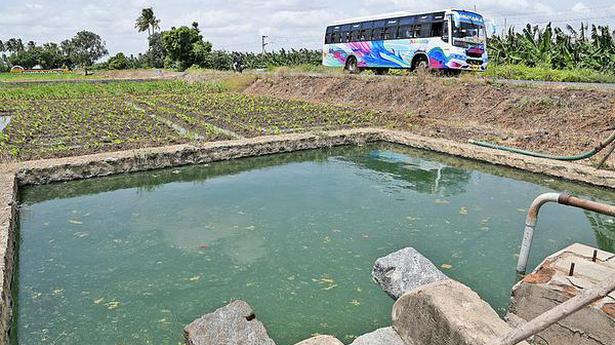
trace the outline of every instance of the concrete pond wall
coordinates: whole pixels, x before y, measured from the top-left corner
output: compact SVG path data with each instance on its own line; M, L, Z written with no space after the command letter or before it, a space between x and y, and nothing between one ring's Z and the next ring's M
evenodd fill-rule
M184 145L97 154L93 155L8 164L0 165L0 278L0 345L8 343L12 312L11 288L14 262L13 257L17 215L16 211L18 186L37 185L182 166L271 154L347 145L359 145L382 141L484 162L602 187L615 188L615 172L596 169L588 166L566 162L557 162L514 154L441 139L422 137L405 132L377 129L354 129L313 133L291 134L202 144L198 146L192 145Z

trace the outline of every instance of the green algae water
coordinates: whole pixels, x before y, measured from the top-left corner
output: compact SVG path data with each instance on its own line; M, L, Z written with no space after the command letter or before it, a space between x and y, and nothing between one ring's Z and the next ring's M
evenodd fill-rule
M371 267L377 258L407 246L415 247L449 275L473 288L499 312L504 313L515 278L515 268L527 207L539 193L562 190L601 201L615 203L615 192L556 181L548 178L384 144L292 153L160 171L27 188L22 191L16 279L14 283L15 316L12 336L15 344L182 344L184 325L236 298L249 302L278 345L291 344L317 333L334 335L347 344L360 334L389 325L392 300L371 281ZM615 251L615 224L611 218L550 204L541 213L530 262L533 267L550 254L576 241Z

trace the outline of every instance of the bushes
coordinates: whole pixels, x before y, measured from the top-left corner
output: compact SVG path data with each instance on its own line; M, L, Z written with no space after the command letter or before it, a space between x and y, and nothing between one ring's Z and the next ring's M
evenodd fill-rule
M10 72L10 67L1 59L0 60L0 73Z
M304 49L296 50L292 49L287 51L283 49L277 52L264 53L251 53L230 52L222 51L214 51L207 55L204 60L196 63L199 67L220 70L227 70L231 69L234 59L234 55L238 55L243 62L246 68L251 69L271 69L282 66L320 66L322 63L322 55L321 51Z
M227 53L223 51L214 51L205 55L203 61L200 62L198 66L209 69L224 70L230 70L233 62L233 58L232 55Z
M555 70L548 67L530 67L522 65L494 65L490 65L485 75L491 77L506 79L543 81L566 82L587 82L610 83L615 83L615 74L600 72L588 69L564 70Z
M108 62L108 68L111 69L116 70L120 70L127 69L129 65L128 59L126 57L124 53L121 52L116 55L110 58Z

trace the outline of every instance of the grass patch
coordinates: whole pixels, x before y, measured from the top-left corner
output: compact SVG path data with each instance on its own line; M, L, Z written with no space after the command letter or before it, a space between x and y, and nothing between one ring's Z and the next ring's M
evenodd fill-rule
M579 82L602 83L615 83L615 74L599 72L585 69L567 70L556 70L548 68L538 67L529 67L522 65L497 65L491 64L484 75L488 77L502 79L541 81L564 82Z

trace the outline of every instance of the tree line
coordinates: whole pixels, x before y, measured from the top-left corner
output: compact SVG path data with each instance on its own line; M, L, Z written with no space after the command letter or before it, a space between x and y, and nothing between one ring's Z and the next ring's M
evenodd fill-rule
M21 38L12 38L4 42L0 40L0 71L6 71L13 66L20 66L26 68L32 68L36 66L40 66L45 69L62 68L74 68L78 67L86 69L87 67L92 65L95 61L108 54L105 43L100 36L92 32L86 31L80 31L73 38L65 40L60 43L51 42L41 45L37 45L34 41L30 41L24 44Z

